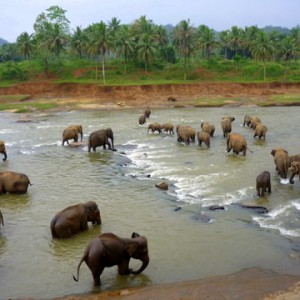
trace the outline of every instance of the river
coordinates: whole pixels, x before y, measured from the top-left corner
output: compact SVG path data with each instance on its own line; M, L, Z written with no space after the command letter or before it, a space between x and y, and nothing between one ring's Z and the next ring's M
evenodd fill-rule
M49 298L123 288L225 275L250 267L261 267L280 273L300 275L300 183L296 175L294 186L280 179L276 172L271 150L276 147L283 147L291 154L300 153L299 124L300 107L275 107L269 108L247 107L225 107L220 108L199 108L153 109L148 122L188 124L200 131L200 122L204 120L215 125L216 130L209 149L196 143L186 146L177 142L176 135L147 133L147 124L138 126L138 116L143 112L139 109L91 111L74 111L43 113L37 112L25 115L4 112L0 113L0 138L6 142L8 158L5 162L0 161L0 171L9 170L26 173L33 184L24 195L0 195L0 206L5 222L4 227L0 227L0 299L24 297ZM79 283L72 279L87 243L94 237L103 232L112 232L123 237L129 237L134 231L146 236L149 244L150 264L141 275L118 276L116 267L105 269L101 276L102 286L94 289L91 273L85 264L81 266ZM65 240L53 240L50 231L50 221L57 212L68 206L90 200L96 201L101 211L102 224ZM88 153L86 144L81 147L61 146L62 129L72 124L82 124L84 132L83 142L87 142L89 134L94 130L110 127L114 130L116 152L97 148L96 152ZM220 120L225 115L234 116L233 131L245 135L250 150L245 157L226 152L226 142L221 131ZM258 141L253 138L253 130L242 126L244 114L259 116L268 128L266 141ZM265 169L271 172L272 193L260 198L256 196L255 177ZM268 213L263 214L255 210L241 207L241 203L260 205L268 208ZM167 191L156 188L155 184L165 181L170 185ZM212 205L224 206L224 210L210 211ZM131 260L131 268L140 267L140 261ZM31 122L17 122L25 117Z

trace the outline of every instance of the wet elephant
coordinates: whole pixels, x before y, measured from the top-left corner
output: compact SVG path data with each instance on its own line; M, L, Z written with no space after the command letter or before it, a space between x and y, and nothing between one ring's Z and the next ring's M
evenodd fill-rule
M147 132L148 134L150 130L153 133L155 133L156 130L159 134L162 132L162 125L158 123L152 123L148 125L148 128Z
M231 132L232 128L232 122L236 119L233 117L223 117L221 121L221 125L223 133L223 137L226 137L227 134Z
M190 142L195 142L195 134L196 136L195 128L194 130L191 126L185 125L178 125L176 128L177 136L177 140L179 143L183 142L187 145L190 145Z
M261 139L266 140L266 135L268 128L267 130L267 126L259 122L259 123L256 124L255 128L255 132L253 137L255 138L257 137L260 141Z
M7 153L4 141L0 140L0 154L1 152L4 156L3 161L7 160Z
M164 123L166 124L162 124L162 130L165 132L172 134L174 134L174 125L171 123Z
M104 233L92 240L86 248L77 268L77 279L74 275L73 277L75 281L79 281L79 270L83 261L86 263L92 273L95 287L101 285L100 277L105 267L118 266L118 271L119 275L139 274L145 270L149 263L149 258L147 241L146 237L140 235L134 232L130 238L122 238L112 233ZM135 271L129 268L129 263L131 258L137 259L142 261L141 267Z
M294 184L294 180L293 179L295 175L299 175L299 182L300 180L300 162L298 161L295 161L291 162L291 167L290 165L289 169L291 173L291 175L289 181L290 184Z
M270 173L269 171L265 171L261 173L256 177L256 186L257 196L262 197L263 197L265 192L271 193L271 184Z
M146 109L144 111L144 116L147 118L149 118L151 114L151 112L150 107L146 107Z
M140 125L142 125L146 123L146 119L145 115L140 115L138 119L139 126Z
M88 144L88 151L89 153L92 148L95 153L97 147L103 146L104 149L106 149L106 144L110 150L115 151L117 150L114 147L114 136L113 131L111 128L107 128L105 129L101 129L93 132L89 135ZM111 142L110 144L109 140L110 138Z
M243 126L244 128L246 124L249 128L251 121L251 117L248 115L245 115L244 117Z
M215 131L215 127L214 125L207 122L202 122L200 126L201 126L202 131L206 132L211 136L209 137L213 137Z
M72 125L64 129L62 136L62 147L66 141L69 146L69 140L73 139L75 143L76 142L78 141L78 137L79 133L81 136L81 140L82 142L83 134L83 129L81 125Z
M94 225L101 225L101 218L99 209L95 201L87 201L89 202L74 205L70 206L59 212L55 215L51 221L50 225L51 233L53 238L68 238L75 234L88 229L88 222L90 222Z
M249 127L253 129L255 129L257 125L257 124L261 123L261 119L259 117L253 116L254 117L250 117L250 122Z
M271 151L271 155L274 157L274 161L276 168L276 170L281 177L282 178L286 179L287 178L287 174L290 163L290 159L288 155L288 151L284 149L279 147L280 148L276 148Z
M10 193L17 194L22 194L26 193L29 185L32 185L27 175L26 174L10 171L3 171L5 172L0 172L0 194Z
M243 154L243 156L246 156L247 148L247 142L245 138L241 135L236 133L228 133L227 136L227 152L230 152L231 150L236 154L238 155L241 151Z
M204 131L198 131L197 133L198 145L201 146L203 141L206 144L207 148L210 148L210 134Z

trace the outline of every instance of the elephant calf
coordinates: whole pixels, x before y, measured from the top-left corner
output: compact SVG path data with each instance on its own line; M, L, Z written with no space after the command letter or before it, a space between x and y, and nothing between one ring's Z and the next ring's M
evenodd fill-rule
M147 133L149 133L150 129L152 133L155 133L153 132L158 131L159 135L162 131L162 125L158 123L152 123L148 125L148 128Z
M204 131L198 131L197 134L198 141L198 145L201 146L203 141L206 144L207 148L210 148L210 134Z
M96 225L101 225L101 219L100 212L97 205L95 201L88 201L88 202L81 204L70 206L59 212L55 215L51 221L50 226L53 239L54 238L68 238L77 233L88 229L88 222L92 222L93 225L98 224Z
M32 185L27 175L21 173L10 171L3 171L5 172L0 172L0 194L10 193L17 194L22 194L26 193L29 185Z
M0 154L1 152L4 156L3 160L4 162L7 158L7 154L5 145L4 141L0 140Z
M292 173L290 178L289 180L290 184L294 184L294 179L293 181L294 176L298 174L299 176L299 182L300 180L300 162L298 161L295 161L291 162L291 167L290 165L289 169L291 172Z
M211 136L209 137L213 137L215 131L215 127L214 125L207 122L203 122L202 121L201 126L202 131L206 132Z
M255 127L255 132L253 137L256 138L257 136L259 140L261 139L266 140L267 126L261 123L257 123Z
M164 123L166 124L162 124L162 130L165 132L172 134L174 134L174 125L171 123Z
M149 263L148 246L146 237L140 235L134 232L130 238L122 238L112 233L104 233L93 239L86 248L77 268L77 279L73 274L73 279L78 282L79 278L79 268L84 260L92 273L95 287L101 284L100 277L105 267L111 267L117 265L119 275L139 274L145 270ZM130 257L142 261L141 267L135 271L129 268Z
M262 197L263 197L265 192L271 193L271 187L270 172L266 171L265 171L261 173L256 177L256 184L257 196Z
M223 117L221 121L221 125L223 133L223 135L224 139L227 135L227 134L231 132L232 128L232 122L236 119L233 117L226 116L228 117Z
M73 139L75 143L76 142L78 141L78 137L79 133L81 136L81 140L82 142L83 134L83 130L81 125L74 125L70 126L65 129L64 129L62 137L62 147L66 141L69 146L69 140Z

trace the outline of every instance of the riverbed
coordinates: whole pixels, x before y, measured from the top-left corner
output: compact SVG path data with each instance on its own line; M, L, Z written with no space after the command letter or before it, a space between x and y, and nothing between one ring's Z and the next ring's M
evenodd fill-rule
M25 195L0 195L0 206L5 224L0 230L0 273L1 299L24 297L48 298L74 294L90 293L126 287L135 287L228 274L252 267L259 267L286 274L299 275L300 225L300 184L296 175L294 186L279 178L270 151L276 147L283 147L293 154L300 153L300 141L297 137L299 107L275 107L269 108L247 107L224 107L220 108L183 108L153 109L147 124L140 126L137 121L142 109L90 111L70 111L21 115L5 112L0 115L0 138L7 143L8 160L0 163L0 171L11 170L28 174L32 184ZM101 233L112 232L123 237L129 237L134 231L146 236L149 244L150 264L144 272L137 276L118 276L116 267L105 269L101 277L102 284L100 288L94 288L91 274L85 263L81 267L79 282L75 282L72 277L85 248L90 240ZM65 240L53 240L50 231L50 221L57 212L68 206L90 200L96 201L101 211L102 224ZM176 134L147 133L148 124L154 122L190 125L199 131L201 121L208 121L216 126L216 130L209 149L196 143L189 146L177 142ZM249 148L246 157L226 152L226 141L223 137L220 124L221 118L227 115L234 116L233 131L245 135ZM115 135L115 152L98 148L96 152L88 153L86 142L91 131L111 126ZM61 139L63 129L72 124L81 124L84 130L83 145L78 147L62 146ZM242 126L245 114L258 116L268 128L266 141L258 141L253 138L254 130ZM260 198L256 196L255 177L264 170L271 171L272 193ZM241 204L258 205L267 208L267 213L242 207ZM170 187L167 191L156 188L154 184L166 181ZM138 268L141 262L132 260L131 267ZM210 206L221 206L222 210L210 211Z

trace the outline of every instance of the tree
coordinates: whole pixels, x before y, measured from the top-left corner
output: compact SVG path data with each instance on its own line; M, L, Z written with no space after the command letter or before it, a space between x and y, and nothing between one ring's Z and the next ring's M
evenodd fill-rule
M116 49L119 54L121 54L124 60L124 73L126 76L127 70L127 61L131 53L133 53L135 44L134 42L134 38L132 37L130 33L129 28L127 25L123 25L117 33L116 36Z
M215 37L215 31L206 26L203 25L198 27L198 34L197 43L199 48L202 49L203 49L204 57L208 60L209 60L212 52L215 47L216 47L217 43Z
M243 34L243 30L237 27L238 26L233 26L231 29L231 31L229 33L228 41L230 48L234 51L234 55L237 55L239 50L242 48Z
M111 47L112 43L110 39L109 33L107 29L107 25L103 22L102 21L99 23L93 24L88 27L87 29L88 43L88 47L91 53L96 55L97 59L96 60L96 80L98 79L97 70L98 61L98 57L102 58L102 69L103 83L106 84L105 71L105 57Z
M178 50L179 54L183 56L184 60L184 80L186 80L187 68L187 61L193 52L195 47L195 29L190 24L190 20L182 20L175 28L173 32L173 41L175 46Z
M70 47L71 45L71 50L73 51L82 59L84 51L85 51L87 43L87 37L83 30L78 26L77 26L74 33L71 38Z
M255 56L263 61L264 76L264 80L266 80L266 63L267 61L271 56L274 50L272 43L269 37L265 32L261 31L260 31L257 37L252 46L251 51Z
M18 36L17 41L17 46L19 53L21 53L25 58L26 59L30 60L31 55L33 51L34 45L33 38L33 34L30 35L26 32L24 32Z
M298 51L298 50L295 38L292 36L287 36L282 42L281 52L283 59L285 63L285 68L284 77L286 80L287 72L287 67L293 57L297 55Z

